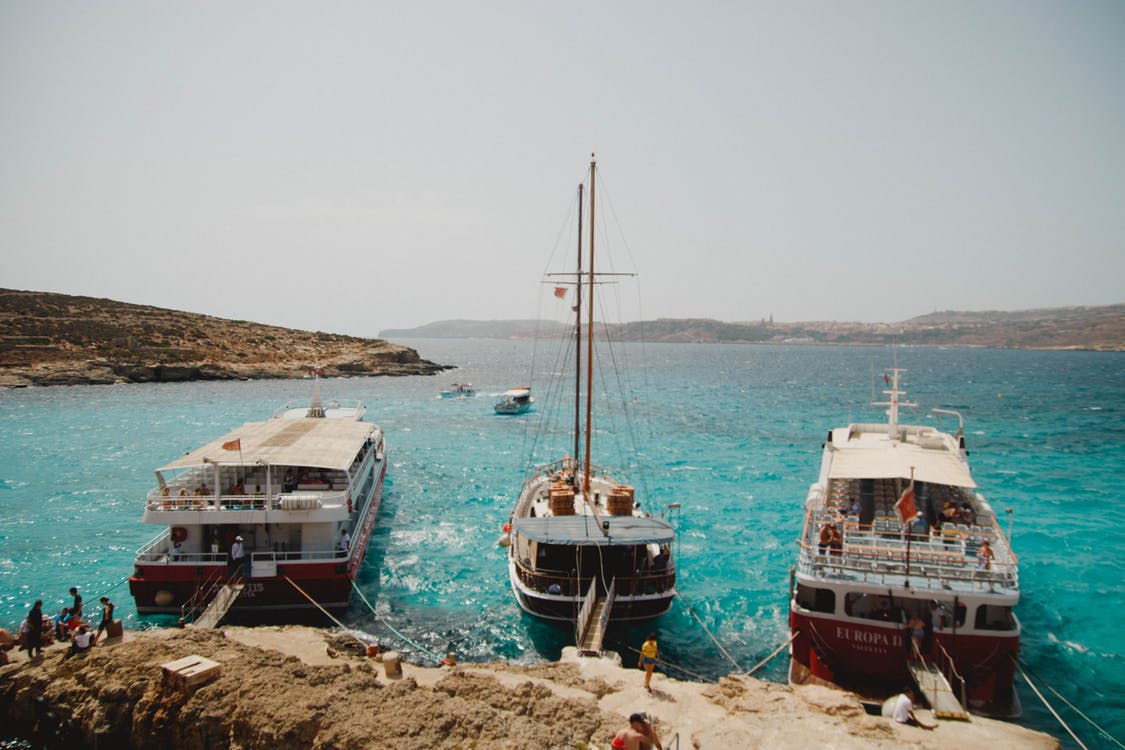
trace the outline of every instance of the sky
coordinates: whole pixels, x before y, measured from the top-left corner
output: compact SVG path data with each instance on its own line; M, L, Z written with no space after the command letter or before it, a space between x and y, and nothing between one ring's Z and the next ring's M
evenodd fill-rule
M439 320L536 318L543 272L554 257L592 153L597 152L598 191L611 201L602 221L638 274L644 308L624 319L667 317L894 322L930 312L1111 304L1125 302L1125 2L1109 1L792 2L416 1L390 2L0 1L0 287L92 296L303 329L367 336Z

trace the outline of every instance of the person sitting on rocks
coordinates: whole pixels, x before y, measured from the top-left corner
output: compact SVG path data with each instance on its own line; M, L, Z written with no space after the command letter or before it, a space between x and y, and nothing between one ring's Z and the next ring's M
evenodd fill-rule
M931 725L921 722L914 713L914 693L912 687L906 687L901 694L897 697L894 707L892 717L896 722L930 730L935 729L937 725Z
M93 646L93 635L84 624L73 637L71 646L63 658L64 661L72 656L86 652Z

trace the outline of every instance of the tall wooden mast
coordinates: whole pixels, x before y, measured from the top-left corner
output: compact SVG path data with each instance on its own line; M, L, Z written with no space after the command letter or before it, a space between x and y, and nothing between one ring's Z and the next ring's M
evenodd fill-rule
M581 348L582 340L581 335L582 293L582 231L583 183L578 185L578 221L577 244L577 270L575 280L576 295L575 306L575 335L576 357L574 405L574 439L573 454L575 462L580 458L579 444L581 432L581 403L580 392L582 357Z
M586 333L587 349L585 447L584 476L583 492L588 491L590 486L590 463L592 420L592 381L593 339L593 305L595 276L594 272L595 226L595 184L596 162L592 153L590 167L590 215L588 276L589 284L587 304L588 310Z

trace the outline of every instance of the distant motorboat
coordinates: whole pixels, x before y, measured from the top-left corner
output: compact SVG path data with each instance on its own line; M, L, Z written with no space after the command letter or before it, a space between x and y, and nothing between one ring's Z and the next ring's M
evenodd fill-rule
M465 397L475 397L476 391L471 383L454 383L447 389L440 391L440 398Z
M494 406L494 410L497 414L510 415L519 415L529 411L534 400L530 393L530 386L522 386L510 389L499 396Z

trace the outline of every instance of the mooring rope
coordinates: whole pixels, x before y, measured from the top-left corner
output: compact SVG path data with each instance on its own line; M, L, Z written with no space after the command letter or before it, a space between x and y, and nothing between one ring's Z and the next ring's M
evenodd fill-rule
M1070 735L1082 750L1088 750L1087 746L1082 742L1042 694L1023 669L1018 660L1012 655L1013 662L1020 674L1050 712L1060 724Z
M1091 718L1084 713L1039 676L1024 662L1016 658L1017 664L1022 666L1033 676L1042 683L1057 697L1064 702L1067 706L1100 732L1107 738L1119 747L1125 748L1124 744L1099 725Z
M300 593L346 633L366 649L368 644L355 635L341 622L326 610L291 579L287 576L281 576L287 581Z
M717 639L708 629L701 619L696 613L694 609L679 590L677 588L677 596L683 601L689 612L693 616L703 629L708 636L715 644L723 655L734 665L739 674L744 674L744 672L736 660L731 656Z
M121 585L129 580L128 576L123 579L104 591L94 596L95 599L100 599L100 597L105 595L112 591Z
M772 652L764 659L745 673L748 677L770 661L792 642L798 635L800 631L796 631L785 641Z
M399 631L382 617L378 613L355 583L354 579L351 584L354 589L376 618L405 642L436 659L440 662L444 657L430 650L414 641Z
M657 663L677 670L702 681L713 683L716 681L705 676L691 671L658 657L657 659ZM639 650L630 646L626 646L627 649L636 653L640 654L643 653Z

